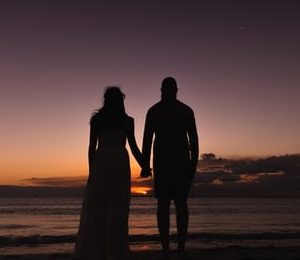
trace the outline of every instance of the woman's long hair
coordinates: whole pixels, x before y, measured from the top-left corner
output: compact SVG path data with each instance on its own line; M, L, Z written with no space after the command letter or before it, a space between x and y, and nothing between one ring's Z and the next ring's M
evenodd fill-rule
M91 122L96 124L97 128L104 129L111 131L115 131L119 130L122 126L127 115L125 111L124 101L125 95L121 91L119 87L112 86L114 87L107 87L104 94L104 103L103 107L99 109L96 113L94 113L92 117Z

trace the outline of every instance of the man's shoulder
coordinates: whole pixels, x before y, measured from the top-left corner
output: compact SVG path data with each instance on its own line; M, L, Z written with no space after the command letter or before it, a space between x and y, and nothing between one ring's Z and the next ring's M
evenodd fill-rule
M125 120L129 123L134 123L134 118L128 115L126 115Z
M162 101L158 102L152 106L148 109L148 114L155 113L157 113L155 112L161 109L161 102Z
M190 107L186 104L178 100L177 99L177 104L178 108L186 113L193 114L193 111L191 107Z
M178 112L188 114L192 114L194 113L191 107L190 107L186 104L180 101L181 100L176 100L175 105L175 107L173 102L172 109ZM147 113L151 115L152 114L160 113L160 111L167 105L160 101L158 102L149 108Z
M125 119L130 121L134 121L134 118L131 116L127 114L126 113Z

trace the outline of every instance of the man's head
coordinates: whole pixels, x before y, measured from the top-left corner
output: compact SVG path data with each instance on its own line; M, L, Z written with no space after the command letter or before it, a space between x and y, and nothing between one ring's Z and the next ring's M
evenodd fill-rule
M161 96L163 100L169 100L176 99L177 91L178 90L176 80L172 77L167 77L162 81L161 88Z

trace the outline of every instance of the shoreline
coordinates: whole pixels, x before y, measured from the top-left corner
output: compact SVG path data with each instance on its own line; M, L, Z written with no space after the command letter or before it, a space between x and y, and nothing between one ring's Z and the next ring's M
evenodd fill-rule
M242 259L255 260L273 260L299 259L300 253L300 247L282 247L282 248L270 246L264 247L249 248L249 247L232 246L227 248L201 249L191 249L187 251L189 258L194 260L198 259L205 260L215 260L219 259L226 260L238 260ZM12 255L0 256L1 260L60 260L72 260L72 253L61 253L45 254L41 253L39 254L34 254ZM151 260L160 259L162 255L159 250L141 250L139 251L131 251L128 260ZM174 259L179 259L177 256L176 251L171 251L170 260Z

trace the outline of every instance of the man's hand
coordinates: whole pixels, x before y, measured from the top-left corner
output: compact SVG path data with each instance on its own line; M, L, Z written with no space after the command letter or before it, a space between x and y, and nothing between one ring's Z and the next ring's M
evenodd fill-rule
M141 170L140 177L143 178L147 178L152 176L151 168L144 168Z

